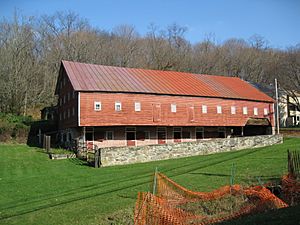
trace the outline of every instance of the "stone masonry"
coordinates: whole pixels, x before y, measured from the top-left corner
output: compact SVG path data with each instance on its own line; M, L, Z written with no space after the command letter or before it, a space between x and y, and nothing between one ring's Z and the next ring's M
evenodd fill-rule
M283 143L283 137L280 135L264 135L262 136L240 137L219 139L203 140L195 142L188 142L172 144L158 145L154 145L135 147L115 147L105 148L101 149L101 162L102 166L108 166L129 164L153 161L160 160L193 156L211 154L220 152L224 152L240 150L248 148L254 148L268 146L275 144Z

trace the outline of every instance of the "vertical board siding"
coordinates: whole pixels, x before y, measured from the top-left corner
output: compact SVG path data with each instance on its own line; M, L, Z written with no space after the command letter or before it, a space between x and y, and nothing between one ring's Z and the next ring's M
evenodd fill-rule
M273 107L273 103L259 102L243 100L239 100L215 98L196 97L176 96L161 95L116 93L86 92L80 92L80 126L96 126L141 125L164 126L244 126L248 118L268 118L274 127ZM101 111L94 111L94 101L101 101L102 107ZM122 102L122 110L118 112L115 111L115 101ZM141 111L135 111L134 104L137 101L141 103ZM176 112L172 114L170 105L173 103L178 107ZM202 114L202 105L207 105L207 113ZM236 106L236 114L231 115L231 106ZM247 106L248 110L247 115L243 115L242 108ZM222 106L222 113L217 115L217 106ZM264 115L264 108L268 108L269 115ZM254 115L254 107L258 108L258 115ZM193 105L194 110L191 109Z

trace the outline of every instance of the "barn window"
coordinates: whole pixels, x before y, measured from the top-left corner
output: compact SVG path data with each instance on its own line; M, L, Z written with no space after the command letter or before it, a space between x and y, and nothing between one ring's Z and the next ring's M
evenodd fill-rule
M121 111L122 109L121 102L115 102L115 111Z
M95 100L94 105L94 110L97 111L101 111L102 107L101 106L101 102L96 102Z
M107 141L108 140L113 140L114 139L114 135L113 131L106 131L105 136Z
M247 107L243 107L243 114L245 115L249 114L248 113Z
M254 115L258 115L258 108L254 107Z
M139 102L135 102L135 111L141 111L141 103Z
M217 106L217 113L220 114L222 113L222 107L221 106Z
M264 115L268 115L268 109L266 108L264 108Z
M176 112L177 111L177 107L176 104L171 104L171 112Z
M207 113L207 106L206 105L202 105L202 113Z
M231 114L236 114L236 107L235 106L231 106Z

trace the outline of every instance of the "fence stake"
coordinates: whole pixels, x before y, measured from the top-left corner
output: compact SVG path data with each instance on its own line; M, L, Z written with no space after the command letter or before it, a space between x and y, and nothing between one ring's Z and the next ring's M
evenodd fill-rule
M230 185L231 187L234 183L235 169L235 163L232 163L231 172L230 183Z
M256 177L257 180L259 184L263 187L264 186L263 182L262 182L260 177Z
M153 189L153 195L157 194L156 193L156 189L157 179L157 174L158 168L156 167L154 176Z

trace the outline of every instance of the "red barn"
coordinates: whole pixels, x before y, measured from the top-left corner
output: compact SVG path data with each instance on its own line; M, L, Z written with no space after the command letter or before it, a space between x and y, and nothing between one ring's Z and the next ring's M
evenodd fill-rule
M119 146L135 146L181 142L210 138L272 134L274 130L274 100L239 78L196 74L180 72L139 69L117 67L62 61L55 93L59 98L58 109L59 129L62 134L62 141L68 141L74 138L78 138L95 144L100 147Z

